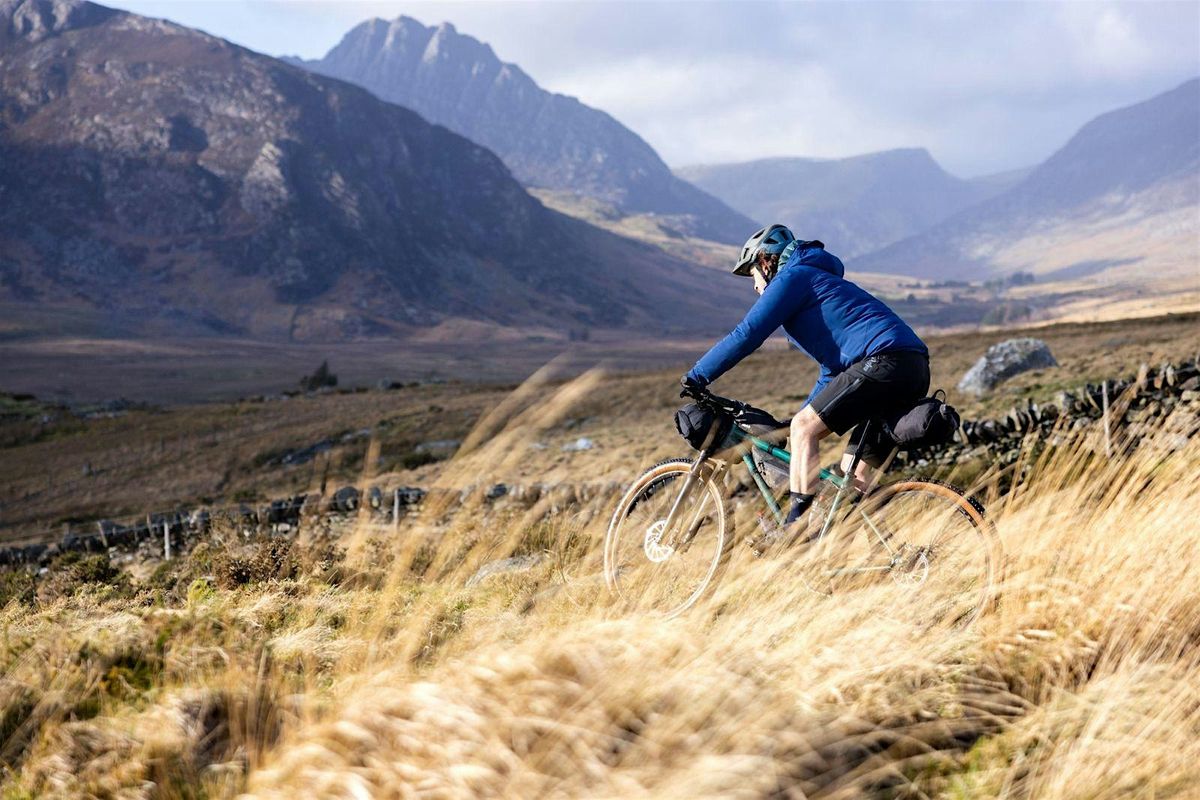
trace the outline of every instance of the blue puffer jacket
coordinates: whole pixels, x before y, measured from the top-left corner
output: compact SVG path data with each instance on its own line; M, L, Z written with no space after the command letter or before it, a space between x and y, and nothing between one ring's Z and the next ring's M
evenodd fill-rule
M840 259L820 248L810 247L793 253L742 321L698 361L687 375L705 385L711 383L755 350L782 325L790 342L821 364L821 373L809 396L809 402L836 375L864 357L890 351L915 351L928 354L927 347L908 325L882 302L844 277L844 267Z

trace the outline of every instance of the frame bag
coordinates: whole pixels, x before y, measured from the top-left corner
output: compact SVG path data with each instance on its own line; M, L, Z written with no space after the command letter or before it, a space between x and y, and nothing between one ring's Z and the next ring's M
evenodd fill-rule
M950 441L960 425L960 417L956 410L945 402L945 392L939 389L930 397L920 400L911 409L896 417L884 421L884 429L901 449L917 449L939 445Z

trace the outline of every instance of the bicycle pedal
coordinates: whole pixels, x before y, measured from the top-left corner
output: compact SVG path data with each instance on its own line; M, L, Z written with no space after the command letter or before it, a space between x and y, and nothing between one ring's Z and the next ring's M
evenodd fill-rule
M760 558L779 541L783 538L784 531L777 524L767 519L764 513L759 513L756 518L760 530L757 535L749 536L744 540L755 556Z

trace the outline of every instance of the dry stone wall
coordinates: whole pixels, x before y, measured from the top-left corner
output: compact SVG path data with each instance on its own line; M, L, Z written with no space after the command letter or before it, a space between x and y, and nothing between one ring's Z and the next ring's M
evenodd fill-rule
M1155 367L1144 364L1136 375L1095 384L1088 383L1075 389L1060 391L1051 402L1037 403L1031 400L996 418L964 421L954 441L938 448L906 454L901 464L924 466L931 464L948 465L974 458L987 457L1005 464L1015 461L1026 438L1032 435L1050 437L1053 433L1093 428L1099 433L1091 446L1105 447L1104 426L1108 427L1107 447L1111 456L1136 448L1148 437L1154 437L1167 447L1179 448L1200 431L1200 366L1193 360L1177 363L1167 362Z
M432 490L408 486L344 486L327 495L300 494L253 506L245 504L221 508L175 509L125 521L104 520L66 529L59 537L45 536L44 541L0 548L0 567L43 567L63 552L89 552L149 559L166 557L166 540L170 541L171 555L180 555L205 538L219 521L246 535L293 535L305 518L342 518L363 514L376 524L393 524L426 504L435 507L460 507L467 502L502 503L531 507L544 500L547 513L554 513L623 489L618 483L471 486L461 490ZM1114 455L1136 448L1149 436L1168 447L1181 447L1200 432L1200 368L1195 360L1143 367L1136 375L1058 393L1051 403L1029 401L996 418L964 421L954 441L938 448L901 454L898 467L925 468L983 458L1002 464L1014 463L1028 437L1039 436L1048 440L1059 433L1104 425L1107 406L1108 440ZM1090 446L1103 447L1099 435Z
M180 509L146 515L135 520L102 520L83 526L69 527L58 537L48 534L35 543L0 547L0 567L46 567L56 556L68 552L103 553L124 559L149 560L180 556L210 535L216 527L239 532L245 537L293 535L311 520L325 520L335 528L360 514L377 526L393 525L426 505L435 508L457 508L476 501L489 505L500 503L529 508L544 500L547 513L554 513L623 488L615 482L588 484L550 484L508 485L502 483L472 486L459 490L398 486L344 486L328 494L300 494L258 505L243 504L217 508Z

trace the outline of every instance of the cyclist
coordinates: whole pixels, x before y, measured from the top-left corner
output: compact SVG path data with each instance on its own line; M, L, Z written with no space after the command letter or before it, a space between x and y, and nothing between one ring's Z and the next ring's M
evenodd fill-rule
M876 297L844 278L844 265L818 241L800 241L784 225L775 224L758 231L747 240L734 266L733 274L753 277L759 298L735 329L715 344L680 381L686 390L702 390L758 348L781 325L791 343L818 362L821 372L804 406L791 420L789 432L791 446L789 528L795 527L813 501L819 471L818 442L831 433L841 435L854 428L842 465L846 471L856 450L861 447L861 462L854 478L859 488L865 488L870 467L879 466L886 453L876 441L862 441L862 423L873 417L902 412L924 397L929 387L928 348L904 321Z

